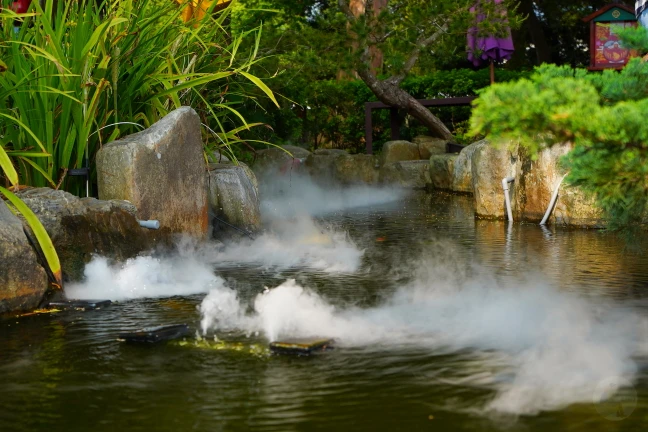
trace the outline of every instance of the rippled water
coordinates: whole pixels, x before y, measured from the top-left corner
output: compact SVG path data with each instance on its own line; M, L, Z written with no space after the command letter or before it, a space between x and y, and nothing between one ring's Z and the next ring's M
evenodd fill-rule
M333 212L318 218L318 229L327 236L307 240L266 237L223 250L191 252L210 272L181 260L163 263L175 271L144 282L152 292L166 279L176 281L193 280L189 295L128 300L129 286L125 281L120 301L101 311L71 312L0 320L0 431L62 431L401 430L563 430L586 431L643 430L648 419L647 328L644 320L648 304L648 256L639 252L648 242L640 238L630 249L613 235L602 231L571 230L473 220L471 198L441 194L415 193L393 202ZM220 321L206 332L209 339L198 346L173 343L153 346L124 345L116 340L120 331L183 321L199 332L203 316L198 309L208 292L236 292L240 315L235 318L226 309L215 312ZM281 334L328 331L340 341L336 350L307 359L265 355L268 322ZM307 291L295 297L294 288L270 290L281 305L255 312L254 303L263 286L276 287L290 279ZM593 402L611 381L621 385L606 403ZM105 267L85 290L104 281L116 282ZM294 319L295 309L275 309L296 299L304 315ZM138 272L156 262L138 261ZM210 340L215 334L226 343L220 345Z

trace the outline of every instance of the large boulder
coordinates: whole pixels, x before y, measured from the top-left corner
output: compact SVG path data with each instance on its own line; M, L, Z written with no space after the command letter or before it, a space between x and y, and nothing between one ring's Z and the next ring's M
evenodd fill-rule
M352 155L346 154L335 158L333 162L333 173L335 180L339 183L344 185L363 184L374 184L378 182L379 176L379 172L376 166L376 159L373 155L359 154Z
M442 154L446 154L447 145L448 141L443 139L426 136L418 136L413 138L412 142L418 146L420 159L429 159L433 155Z
M320 184L327 184L334 183L335 160L343 155L335 153L325 152L318 150L307 156L304 162L304 166L306 171L314 181Z
M453 173L452 190L456 192L467 193L473 194L472 173L472 157L480 142L482 141L472 144L463 148L456 159L453 168Z
M389 141L384 144L380 158L380 165L382 166L396 162L415 160L420 160L419 145L406 141L400 140L398 141Z
M518 168L518 186L515 201L518 218L532 222L539 222L543 217L550 202L555 188L560 184L558 200L549 222L566 225L586 227L600 227L604 225L601 212L597 207L592 197L587 197L578 187L571 187L561 181L566 172L560 167L560 159L573 148L569 143L551 147L540 152L535 159L531 159L521 148L518 152L519 159Z
M430 181L433 189L446 190L451 191L453 186L454 170L455 162L458 156L454 154L440 154L436 155L432 155L429 160Z
M253 170L257 176L263 176L267 174L274 175L281 172L285 172L290 169L298 171L302 163L311 153L307 150L296 146L286 145L281 148L273 147L267 149L258 151L256 160L253 166Z
M476 143L471 159L471 167L472 183L475 200L475 212L477 217L493 219L501 219L506 217L505 203L502 185L502 179L506 177L515 177L517 159L508 149L492 147L486 140ZM518 185L515 181L511 186L511 198L514 203L514 192Z
M208 210L207 191L200 120L195 111L189 107L183 107L172 112L146 130L126 137L103 146L97 156L97 173L100 200L120 199L129 201L136 206L138 219L158 219L162 227L174 233L188 234L198 238L205 238L208 232Z
M210 205L215 218L213 225L219 229L215 232L216 236L223 230L227 231L226 227L222 227L222 221L248 232L256 232L260 227L261 221L258 189L254 175L247 167L228 164L210 164L208 172L209 192Z
M414 161L404 161L385 164L380 170L379 176L381 184L406 188L419 189L427 188L431 182L430 177L430 170L429 161L425 160L418 160Z
M1 264L0 277L0 314L15 311L23 311L37 307L42 298L48 286L48 279L45 271L38 262L36 255L23 231L23 224L9 209L2 199L0 199L0 260Z
M64 191L45 188L35 188L21 191L18 195L23 201L37 216L50 236L60 258L64 280L75 281L82 279L85 266L91 259L93 255L100 255L118 261L124 261L159 245L171 245L171 237L163 231L151 230L140 227L136 216L137 210L134 205L124 201L101 201L94 198L79 198Z

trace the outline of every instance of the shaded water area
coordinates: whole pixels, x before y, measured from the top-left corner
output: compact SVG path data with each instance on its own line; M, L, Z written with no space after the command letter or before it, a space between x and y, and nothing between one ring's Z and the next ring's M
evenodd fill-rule
M110 296L122 299L105 310L61 313L0 321L0 431L96 431L376 430L642 431L648 419L648 324L648 255L638 253L648 242L640 239L632 250L612 234L599 231L573 230L473 220L472 198L417 192L385 202L319 213L314 220L287 217L288 224L272 227L283 235L247 240L230 247L207 249L185 244L183 255L162 260L140 260L121 270L96 261L96 274L84 285L71 288L92 297L107 285L124 285ZM198 344L165 343L152 346L127 345L116 341L119 331L184 321L198 332L205 328L207 339ZM266 355L268 339L306 335L337 337L336 350L308 358ZM302 224L315 227L315 231L301 231ZM260 296L264 286L277 287ZM143 298L148 294L172 296Z

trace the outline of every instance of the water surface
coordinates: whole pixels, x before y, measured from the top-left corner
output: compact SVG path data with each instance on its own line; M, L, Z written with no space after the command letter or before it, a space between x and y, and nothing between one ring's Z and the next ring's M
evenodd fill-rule
M631 250L613 234L591 230L573 230L473 220L472 198L442 194L414 193L393 202L329 212L316 218L316 227L324 237L295 238L295 242L244 244L201 260L204 249L189 252L210 269L183 267L182 259L170 265L194 284L195 294L122 300L101 311L71 312L0 320L0 431L157 431L424 430L589 431L642 430L648 417L648 377L646 373L645 318L648 295L648 257L639 253L643 239ZM230 288L236 293L240 316L221 309L220 321L206 332L228 343L220 349L168 344L137 346L117 342L119 331L183 321L199 332L203 317L199 308L210 288L220 294ZM265 355L270 326L279 335L326 331L340 340L337 350L308 359ZM272 293L286 309L270 306L262 313L255 312L254 303L264 286L276 287L294 278L293 287ZM616 389L607 403L593 403L609 385ZM149 287L152 292L168 276L164 273ZM293 295L295 285L306 289L301 295ZM285 305L294 303L303 315Z

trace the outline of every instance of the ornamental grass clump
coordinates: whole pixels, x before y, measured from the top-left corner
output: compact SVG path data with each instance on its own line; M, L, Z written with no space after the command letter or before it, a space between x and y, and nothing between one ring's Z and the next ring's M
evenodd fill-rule
M88 162L92 178L95 154L103 144L151 125L172 110L184 105L191 106L198 111L209 133L208 144L232 155L232 146L240 142L237 133L258 124L249 124L235 107L249 92L249 86L258 87L276 104L273 94L262 81L248 72L251 65L255 63L261 29L251 29L237 35L229 34L226 25L229 7L214 13L215 1L202 19L181 20L184 5L156 0L78 1L45 0L42 4L34 0L26 14L15 14L6 4L0 11L0 156L6 183L61 188L78 195L85 194L85 179L68 175L72 169L83 168ZM252 38L251 48L245 51L239 49L244 38Z

